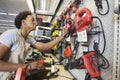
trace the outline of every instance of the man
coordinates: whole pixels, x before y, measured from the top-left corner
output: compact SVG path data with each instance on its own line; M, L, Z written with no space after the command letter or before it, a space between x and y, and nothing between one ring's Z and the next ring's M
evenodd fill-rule
M15 21L15 25L17 29L9 30L3 33L0 37L0 72L1 70L0 77L1 77L0 80L2 80L4 76L5 77L4 80L7 78L5 71L8 72L15 71L20 67L25 68L26 66L26 64L24 64L25 58L27 54L27 49L28 51L29 46L31 46L37 49L42 50L40 49L46 50L51 48L58 43L63 39L66 33L66 29L64 28L63 28L61 36L60 36L56 39L52 41L47 43L43 43L35 41L33 38L28 38L28 36L31 31L36 29L36 25L34 19L32 15L29 11L25 11L20 13L16 16ZM34 62L30 63L30 64L32 68L33 69L44 68L44 66L43 65L39 63L39 65L37 62Z

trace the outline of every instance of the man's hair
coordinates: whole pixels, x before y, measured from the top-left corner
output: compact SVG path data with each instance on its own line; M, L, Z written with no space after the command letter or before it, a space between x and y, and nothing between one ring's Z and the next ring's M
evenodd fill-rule
M20 29L22 20L23 20L24 18L25 20L28 15L32 15L33 14L29 11L22 11L24 12L20 12L16 17L14 23L17 28Z

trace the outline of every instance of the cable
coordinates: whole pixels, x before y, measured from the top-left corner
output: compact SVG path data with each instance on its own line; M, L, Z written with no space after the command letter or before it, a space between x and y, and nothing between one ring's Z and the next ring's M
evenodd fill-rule
M86 73L85 80L91 80L90 74L88 73Z
M29 66L31 71L32 69L32 68L30 64L28 62L27 65L25 67L25 72L28 68Z
M75 47L74 48L72 52L73 52L73 55L75 55L73 59L75 60L76 57L78 53L79 46L80 42L76 41L76 44L74 44ZM74 41L74 43L75 43L75 42Z
M104 80L100 77L96 78L99 80Z
M95 3L97 7L98 12L100 15L104 15L108 14L110 10L110 6L109 5L108 0L105 0L107 4L107 8L108 8L106 12L104 13L103 13L99 10L103 9L102 2L102 0L95 0Z
M108 60L101 54L96 54L98 55L98 59L99 61L100 59L102 63L100 63L100 61L99 62L99 64L100 68L105 69L107 69L109 66L110 65Z
M100 42L98 42L98 43L94 41L94 46L93 47L97 55L98 60L98 64L101 68L105 69L109 67L109 61L101 54L103 54L105 50L106 44L105 32L104 31L102 22L99 17L94 16L91 18L95 18L99 20L100 22L103 34L104 44L103 49L100 53L99 46Z
M101 53L102 54L103 54L105 50L106 44L105 32L104 31L102 22L99 17L95 16L91 17L94 18L98 19L101 25L101 27L103 34L104 44L103 49ZM98 44L99 44L99 43L98 42Z
M97 58L97 62L99 67L105 69L107 69L109 66L109 61L101 54L99 49L98 44L97 42L94 42L94 46L93 47L95 51Z

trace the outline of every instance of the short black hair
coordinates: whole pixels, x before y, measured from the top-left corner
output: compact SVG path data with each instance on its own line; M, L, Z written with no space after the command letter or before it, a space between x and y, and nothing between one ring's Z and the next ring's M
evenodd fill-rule
M24 18L25 20L28 15L32 15L33 14L29 11L22 11L24 12L20 12L16 17L14 23L16 27L16 28L20 29L21 25L21 22Z

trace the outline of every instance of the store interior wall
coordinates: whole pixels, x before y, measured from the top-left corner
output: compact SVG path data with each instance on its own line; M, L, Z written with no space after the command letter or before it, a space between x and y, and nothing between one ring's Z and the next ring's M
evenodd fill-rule
M82 8L86 7L86 8L90 9L93 15L94 16L98 16L101 20L104 28L106 40L106 45L104 54L103 54L109 62L110 65L109 68L105 69L101 69L101 76L103 79L104 80L112 80L112 76L113 62L113 35L114 31L113 33L114 27L114 15L113 17L114 13L113 15L114 7L114 0L108 0L110 6L110 10L108 14L106 15L101 15L99 14L95 5L95 1L94 3L95 0L82 0L83 2L83 4L80 4L79 9ZM69 71L75 76L73 77L77 78L77 80L84 80L86 71L85 69L73 69ZM63 8L67 7L67 4L71 1L73 0L64 0L64 4L66 1L66 5L62 5L62 9ZM94 42L90 41L89 42L89 46L90 50L93 50L93 45L92 43ZM101 0L103 1L103 5L105 8L106 3L105 0ZM81 53L78 54L82 55L82 54L80 51L81 50L79 46L79 52ZM98 80L96 79L91 79L94 80ZM103 41L102 39L101 42ZM102 49L102 44L101 47ZM94 39L96 39L95 37ZM61 8L60 9L61 11Z
M95 3L94 0L82 0L83 2L84 3L79 6L79 9L85 7L89 8L94 16L98 16L102 21L104 28L106 39L106 46L105 51L103 55L106 57L110 64L109 68L107 69L102 70L104 69L102 69L101 74L101 78L102 76L103 80L112 80L112 76L113 62L113 35L114 31L113 33L114 26L113 22L114 22L113 16L114 4L114 0L108 0L110 6L110 10L108 14L106 15L99 15L96 7L94 3ZM85 69L72 69L74 70L70 70L70 71L77 80L84 80L86 71ZM66 6L67 7L70 1L74 1L72 0L63 0L63 3L65 4L62 4L59 10L59 12L62 12L63 8L64 10ZM1 27L3 27L2 25L0 28L0 31L5 31L5 30L10 28L6 27L6 29ZM91 51L93 46L92 42L89 42L91 47L90 48ZM57 13L56 17L57 17L62 13ZM103 2L104 5L105 0L102 0ZM80 48L79 46L79 51L81 51ZM93 79L91 80L95 80L97 79ZM82 54L81 52L80 55Z

